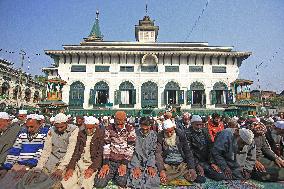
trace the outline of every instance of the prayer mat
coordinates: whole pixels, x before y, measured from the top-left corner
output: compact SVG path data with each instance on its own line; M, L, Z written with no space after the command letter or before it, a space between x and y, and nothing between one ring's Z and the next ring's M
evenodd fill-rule
M261 182L253 180L243 181L236 180L228 181L215 181L207 178L206 182L201 184L195 183L191 183L187 182L184 178L185 182L181 179L174 180L168 184L171 184L169 185L161 185L160 188L163 189L280 189L284 188L284 182ZM116 187L112 182L109 182L108 186L104 188L109 189L118 189L117 185ZM179 184L188 184L182 186Z

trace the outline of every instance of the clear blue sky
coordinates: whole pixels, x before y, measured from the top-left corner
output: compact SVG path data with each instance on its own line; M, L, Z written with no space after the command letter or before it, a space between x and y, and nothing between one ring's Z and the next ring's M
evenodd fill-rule
M234 50L249 51L253 53L243 64L240 69L240 78L253 79L257 85L256 71L255 67L263 61L259 69L260 79L260 85L262 89L280 91L284 90L284 0L210 0L209 4L190 37L186 39L190 31L208 0L148 0L148 13L160 28L158 42L181 42L186 40L192 42L207 42L211 45L234 46ZM79 44L89 33L96 17L96 9L100 10L100 27L106 41L135 41L134 26L145 14L145 0L0 0L0 50L0 57L15 62L15 67L20 67L20 58L19 54L20 49L24 49L30 58L30 69L27 71L29 62L25 60L24 70L34 74L41 74L41 67L51 66L52 59L44 54L44 49L55 50L62 50L62 45ZM4 52L7 50L15 53ZM37 52L42 55L36 56Z

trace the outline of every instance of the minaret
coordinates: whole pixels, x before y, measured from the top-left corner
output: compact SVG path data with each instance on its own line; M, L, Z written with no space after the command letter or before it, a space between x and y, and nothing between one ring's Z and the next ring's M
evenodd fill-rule
M101 33L99 25L99 12L97 9L96 13L96 17L95 22L89 35L87 39L85 40L90 41L103 41L103 35Z
M154 19L153 22L147 14L148 10L148 7L146 3L146 14L143 19L144 20L139 20L139 25L135 25L135 35L136 41L141 42L156 42L157 40L158 33L159 27L154 25Z

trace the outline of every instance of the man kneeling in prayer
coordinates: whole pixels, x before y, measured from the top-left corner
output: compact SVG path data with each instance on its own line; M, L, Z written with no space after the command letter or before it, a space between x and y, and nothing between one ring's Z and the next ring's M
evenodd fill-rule
M155 154L157 141L157 136L155 131L151 130L151 123L149 118L143 117L140 120L140 128L136 132L136 139L135 150L133 154L132 160L130 162L128 166L130 170L130 175L128 178L128 187L139 189L138 188L144 189L149 188L159 188L159 184L160 184L156 166Z
M157 149L156 152L157 167L160 174L160 179L162 184L166 184L170 181L182 176L188 181L194 181L197 177L195 169L195 164L193 155L190 147L187 142L185 134L181 132L181 130L176 129L174 123L169 119L164 121L163 126L163 130L158 135Z
M64 113L59 113L54 117L55 126L50 128L46 140L44 144L43 152L36 167L30 170L28 174L26 174L22 180L17 184L17 189L44 189L52 187L55 188L60 188L60 184L61 178L63 171L57 171L59 165L63 159L66 153L67 149L71 143L76 143L78 133L79 129L75 125L67 124L68 117ZM74 152L74 146L73 149Z
M70 161L67 167L67 170L61 183L62 183L63 188L68 189L82 189L80 188L88 189L92 189L94 184L94 179L96 175L97 171L100 167L102 163L103 150L104 140L104 130L99 127L99 120L92 116L86 117L88 116L84 117L85 129L80 131L79 130L76 146L74 152Z
M256 149L254 141L254 135L251 130L242 128L243 129L233 128L227 128L219 133L216 139L213 147L211 151L212 156L217 165L220 167L225 176L225 179L230 180L245 180L249 179L252 171L254 167L256 159Z

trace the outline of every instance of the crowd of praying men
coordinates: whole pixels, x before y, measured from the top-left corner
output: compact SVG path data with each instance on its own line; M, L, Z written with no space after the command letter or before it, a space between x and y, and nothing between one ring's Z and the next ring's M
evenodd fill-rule
M179 116L175 116L170 112L166 112L157 117L130 117L123 111L118 111L112 116L72 116L61 113L49 118L38 114L27 114L27 110L20 110L16 116L12 116L5 112L0 112L0 187L7 189L43 189L52 188L81 189L104 188L111 182L121 188L160 188L161 184L166 185L174 179L183 178L190 182L203 183L209 178L217 181L226 180L241 180L254 179L260 181L284 181L284 114L266 117L253 117L249 118L235 117L223 117L216 113L209 116L192 115L186 112Z

